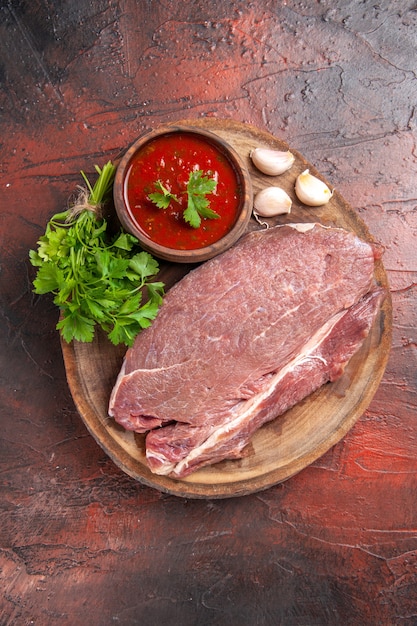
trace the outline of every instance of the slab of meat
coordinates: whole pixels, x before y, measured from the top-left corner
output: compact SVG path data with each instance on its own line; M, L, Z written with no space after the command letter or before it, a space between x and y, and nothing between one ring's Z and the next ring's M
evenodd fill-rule
M377 248L343 229L301 224L276 227L246 235L233 248L193 270L168 292L158 315L151 327L143 331L127 354L110 399L109 415L126 428L141 433L149 431L146 438L147 460L152 472L181 477L204 465L239 457L253 434L261 425L281 414L328 381L336 379L368 333L383 298L383 291L374 285L373 275L375 258L380 255Z

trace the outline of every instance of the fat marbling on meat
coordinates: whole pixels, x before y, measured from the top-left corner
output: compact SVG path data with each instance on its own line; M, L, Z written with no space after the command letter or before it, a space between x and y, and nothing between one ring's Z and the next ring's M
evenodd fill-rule
M193 270L169 291L155 321L138 336L133 347L128 350L110 399L109 415L128 430L146 434L146 454L150 469L156 473L182 477L200 467L225 459L238 458L256 430L288 409L327 382L340 377L346 364L362 343L370 328L384 296L383 290L374 284L374 262L380 251L374 245L361 240L353 233L340 228L325 227L318 224L300 224L275 227L247 234L229 250Z

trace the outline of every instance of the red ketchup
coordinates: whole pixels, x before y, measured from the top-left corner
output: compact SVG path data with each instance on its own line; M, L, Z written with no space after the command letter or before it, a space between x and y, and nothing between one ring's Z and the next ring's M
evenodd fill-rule
M143 234L152 241L166 247L179 250L190 250L203 248L219 240L233 228L240 209L242 196L238 177L233 165L220 149L206 139L188 132L177 132L161 136L149 141L132 159L124 180L125 202L131 217ZM204 176L215 179L217 183L216 190L206 196L210 203L210 208L221 216L217 219L202 218L200 227L194 228L184 220L183 213L187 206L187 183L191 171L202 170ZM159 208L148 198L149 194L159 190L154 187L157 180L178 198L179 202L172 200L167 210Z

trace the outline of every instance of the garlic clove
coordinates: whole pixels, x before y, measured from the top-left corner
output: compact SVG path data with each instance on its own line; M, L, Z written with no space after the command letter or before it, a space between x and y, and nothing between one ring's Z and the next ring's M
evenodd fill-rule
M262 173L273 176L282 174L292 166L295 160L294 155L289 151L279 151L263 148L256 148L249 153L253 163Z
M325 183L311 174L308 169L307 169L297 177L295 185L295 192L299 200L303 203L309 206L321 206L327 203L332 197L333 193Z
M256 194L254 200L254 213L263 217L272 217L278 215L291 213L292 200L284 190L278 187L272 186L263 189Z

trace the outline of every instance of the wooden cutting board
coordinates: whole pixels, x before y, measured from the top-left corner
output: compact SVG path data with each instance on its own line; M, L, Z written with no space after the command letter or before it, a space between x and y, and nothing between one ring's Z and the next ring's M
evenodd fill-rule
M98 332L92 344L61 342L68 383L76 406L88 430L102 448L121 469L136 480L161 491L189 498L221 498L239 496L262 490L289 478L312 463L343 438L369 405L377 389L385 370L391 344L392 320L392 307L386 274L382 260L376 263L375 280L387 290L387 296L378 314L368 338L349 363L342 377L334 383L327 384L295 407L260 429L247 447L245 456L240 460L226 461L199 470L182 480L152 474L146 466L144 436L125 431L107 416L108 401L125 353L125 347L114 347L102 333ZM364 240L374 241L367 227L336 190L330 202L324 207L310 208L300 204L294 193L294 183L297 175L307 168L333 188L301 155L273 136L252 126L229 120L208 119L184 120L179 123L211 130L230 143L246 162L251 175L254 194L260 189L274 184L283 187L293 200L292 214L268 220L270 224L314 221L351 230ZM278 177L264 176L251 165L249 154L251 149L262 146L282 150L290 149L296 158L294 165L289 171ZM193 266L161 262L160 279L164 281L167 289L185 275ZM262 227L252 218L247 229L252 230Z

